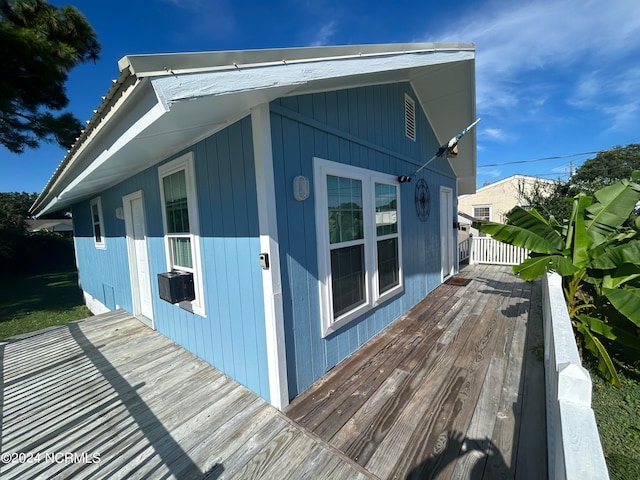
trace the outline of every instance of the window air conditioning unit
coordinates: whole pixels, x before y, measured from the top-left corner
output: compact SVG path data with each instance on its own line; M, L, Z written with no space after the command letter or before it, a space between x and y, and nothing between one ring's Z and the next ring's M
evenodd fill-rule
M159 294L160 298L170 303L175 304L185 301L191 301L195 299L195 294L193 276L192 272L174 271L158 274L158 280Z

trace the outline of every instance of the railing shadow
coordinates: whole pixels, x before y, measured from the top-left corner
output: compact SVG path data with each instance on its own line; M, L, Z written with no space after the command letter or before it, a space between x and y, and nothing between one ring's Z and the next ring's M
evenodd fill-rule
M24 372L6 384L1 372L2 388L0 399L3 427L6 421L9 428L0 429L0 450L31 455L38 453L43 455L38 463L33 463L27 471L18 463L2 464L2 479L7 480L42 477L91 477L164 478L168 476L179 478L202 478L205 473L225 471L218 463L207 472L202 472L137 392L145 383L131 385L83 332L79 323L70 323L56 330L55 335L58 340L44 347L60 353L60 360L41 366L37 360L24 358ZM50 461L44 461L47 454L75 454L73 461L67 462L64 457L50 457ZM4 369L5 345L0 343L0 356ZM73 360L65 364L65 354ZM11 388L22 391L16 394Z

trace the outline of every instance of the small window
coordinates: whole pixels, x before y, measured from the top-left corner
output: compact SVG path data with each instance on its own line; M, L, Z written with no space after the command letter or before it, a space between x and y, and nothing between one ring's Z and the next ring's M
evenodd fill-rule
M409 96L405 94L405 130L406 136L410 139L414 141L416 140L416 124L415 105L415 101Z
M401 246L398 205L399 187L396 177L360 168L314 158L314 171L316 194L316 224L318 240L318 258L321 300L322 334L326 336L389 298L402 292Z
M185 271L193 274L196 299L191 302L186 301L179 303L181 307L204 316L204 293L202 271L200 263L199 228L193 157L191 152L160 167L159 172L163 221L165 232L165 247L167 255L167 266L170 271Z
M96 248L105 249L106 247L104 236L104 225L102 211L101 200L100 196L90 201L91 216L93 229L94 244Z
M473 215L477 220L491 221L491 207L489 206L474 206L473 209Z

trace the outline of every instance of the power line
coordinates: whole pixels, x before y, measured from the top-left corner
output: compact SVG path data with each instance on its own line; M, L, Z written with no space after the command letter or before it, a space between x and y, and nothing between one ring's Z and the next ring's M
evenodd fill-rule
M591 152L587 152L571 154L558 156L546 157L534 159L526 160L514 161L501 163L482 165L478 165L477 168L492 167L496 167L506 165L528 163L537 162L551 160L568 158L587 155L596 154L600 151L593 151Z

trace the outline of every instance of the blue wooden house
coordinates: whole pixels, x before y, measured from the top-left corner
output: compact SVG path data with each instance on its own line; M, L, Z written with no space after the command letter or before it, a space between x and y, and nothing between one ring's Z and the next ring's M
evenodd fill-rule
M460 153L453 159L437 158L408 182L400 183L398 176L411 176L449 139L475 119L474 45L425 43L128 56L119 61L120 73L77 141L45 187L33 208L38 215L71 206L79 281L89 308L98 313L121 307L280 408L418 302L457 270L456 195L475 192L475 134L473 130L460 141Z

